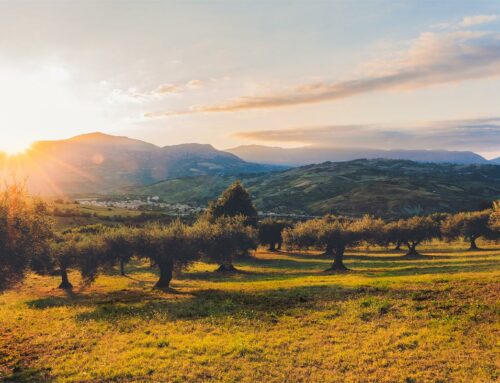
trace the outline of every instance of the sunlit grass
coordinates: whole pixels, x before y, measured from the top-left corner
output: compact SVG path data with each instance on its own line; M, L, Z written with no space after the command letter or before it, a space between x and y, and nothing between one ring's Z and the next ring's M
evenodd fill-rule
M128 266L128 277L113 275L102 276L90 287L77 287L71 295L54 289L58 278L32 276L22 288L0 296L0 372L7 381L104 382L118 381L205 382L491 382L499 380L498 367L500 250L487 243L488 251L466 252L462 244L434 244L422 249L425 255L418 259L404 259L401 252L361 248L347 253L346 265L353 270L347 274L331 275L322 273L331 260L317 254L269 253L260 249L253 260L240 261L237 265L242 272L230 277L212 273L216 266L199 262L174 279L171 293L151 290L157 275L145 263L135 263ZM74 272L71 277L74 284L80 286L78 275Z

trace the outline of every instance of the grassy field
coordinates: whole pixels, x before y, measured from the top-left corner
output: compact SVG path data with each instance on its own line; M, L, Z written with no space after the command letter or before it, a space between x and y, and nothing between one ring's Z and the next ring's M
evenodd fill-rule
M199 263L175 278L171 293L151 290L156 274L144 264L129 265L127 278L116 275L100 276L93 286L77 288L71 295L54 289L58 278L33 276L20 288L0 296L0 380L16 382L177 382L399 382L403 383L494 382L499 380L500 249L472 252L460 251L462 244L434 244L422 249L425 255L418 259L405 259L398 253L375 249L359 249L348 252L346 264L353 272L341 275L329 275L322 272L330 261L318 254L270 253L259 249L254 259L237 263L242 273L227 277L213 273L214 265ZM73 282L79 283L78 275L71 274Z

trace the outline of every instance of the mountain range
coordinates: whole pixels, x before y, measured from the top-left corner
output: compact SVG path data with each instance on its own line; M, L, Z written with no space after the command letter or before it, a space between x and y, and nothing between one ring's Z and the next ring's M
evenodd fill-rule
M127 194L146 196L158 196L167 202L205 205L220 194L225 188L237 179L241 180L250 193L258 209L267 213L321 215L328 213L357 216L368 214L389 218L436 212L451 212L482 209L491 205L492 200L500 199L500 166L491 164L481 165L422 163L405 160L376 159L372 160L363 159L336 163L328 162L294 168L288 170L257 175L223 176L206 176L172 179L143 187L137 187L127 191Z
M410 160L420 162L448 163L467 164L487 164L489 161L474 152L468 151L424 150L381 150L366 148L338 148L314 146L310 146L295 148L289 148L273 147L257 145L245 145L225 150L247 161L279 165L298 166L321 163L328 161L336 162L347 161L364 158L365 159L377 159L375 158ZM500 159L494 160L500 163Z
M169 178L202 175L217 175L266 172L284 168L278 166L249 163L228 152L217 150L210 145L196 144L185 144L161 147L142 141L119 136L113 136L100 133L91 133L64 140L35 142L27 152L14 158L5 156L1 159L0 168L4 177L13 175L17 178L27 179L28 186L31 191L38 194L71 194L102 193L128 186L149 184Z
M347 149L313 148L286 149L257 146L248 146L222 151L208 145L194 143L161 147L153 144L131 138L100 133L90 133L64 140L36 142L26 153L14 157L0 156L0 177L7 178L13 176L26 180L31 192L42 195L58 195L87 196L97 194L121 194L158 195L168 201L203 205L215 197L234 180L241 179L250 189L259 208L267 211L315 214L334 212L345 214L369 213L393 215L416 211L451 211L461 206L465 209L473 208L499 197L499 165L487 165L488 161L473 152L429 151L380 151L369 149ZM418 162L402 160L349 160L353 158L385 157L407 157ZM344 162L324 162L326 158ZM308 165L290 169L303 163Z

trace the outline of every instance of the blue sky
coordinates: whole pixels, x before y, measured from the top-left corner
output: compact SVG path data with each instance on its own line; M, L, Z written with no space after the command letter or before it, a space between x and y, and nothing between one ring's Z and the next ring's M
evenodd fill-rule
M252 143L285 146L310 144L349 147L408 148L473 150L489 157L500 156L500 1L356 1L192 2L101 2L4 1L0 3L0 97L0 149L15 152L40 139L57 139L93 131L127 135L162 145L190 142L210 143L219 148Z

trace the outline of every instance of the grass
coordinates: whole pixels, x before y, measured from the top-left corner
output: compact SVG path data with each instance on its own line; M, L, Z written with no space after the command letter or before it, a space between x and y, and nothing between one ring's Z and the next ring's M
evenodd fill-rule
M457 244L431 244L421 258L407 260L398 253L376 249L356 249L348 253L346 264L353 271L339 276L321 273L331 261L317 254L269 253L260 249L252 259L237 263L242 273L229 277L211 273L215 266L200 262L175 278L170 292L151 290L157 275L146 264L134 263L128 267L128 278L116 274L100 276L94 285L78 288L69 295L55 289L57 278L33 276L20 288L0 296L0 380L16 382L358 382L443 382L494 382L499 380L500 249L472 252L463 251ZM79 282L78 275L71 274L74 284Z

